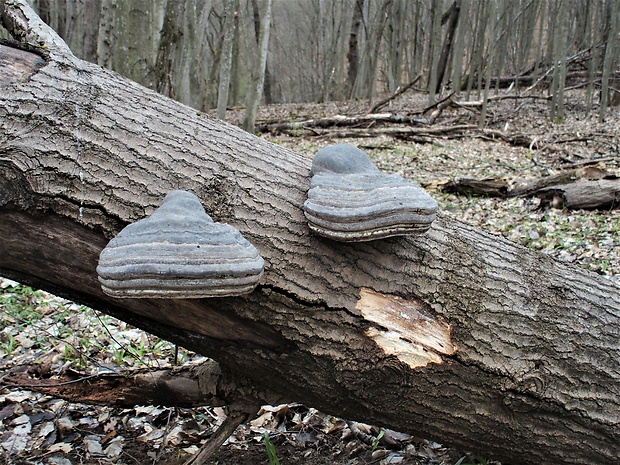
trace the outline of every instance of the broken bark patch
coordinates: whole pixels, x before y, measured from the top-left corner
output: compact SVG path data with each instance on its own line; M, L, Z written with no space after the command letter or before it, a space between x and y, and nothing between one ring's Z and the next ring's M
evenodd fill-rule
M414 298L406 299L398 296L379 293L371 289L363 288L360 292L360 298L356 306L366 320L373 322L379 326L370 326L366 331L366 335L373 339L386 354L394 356L412 368L424 367L430 363L443 364L442 355L452 355L458 350L451 340L451 326L442 319L432 313L427 304Z

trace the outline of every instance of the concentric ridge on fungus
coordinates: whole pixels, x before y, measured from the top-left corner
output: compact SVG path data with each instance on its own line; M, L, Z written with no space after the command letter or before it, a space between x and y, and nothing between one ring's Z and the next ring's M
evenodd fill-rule
M263 274L264 262L257 249L244 238L238 230L229 225L214 222L206 213L199 200L195 195L185 191L173 191L167 195L161 206L149 216L124 228L101 252L97 269L102 289L106 294L116 297L193 298L237 295L252 292Z
M417 183L408 181L398 175L382 174L365 152L349 144L337 144L319 150L313 160L311 186L308 192L308 198L304 204L304 210L309 226L315 233L328 238L341 241L366 241L399 235L418 234L427 231L436 217L437 203Z

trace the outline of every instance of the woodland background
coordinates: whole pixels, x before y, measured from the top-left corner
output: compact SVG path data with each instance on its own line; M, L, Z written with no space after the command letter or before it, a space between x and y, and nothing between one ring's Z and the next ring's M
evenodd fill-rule
M620 55L620 2L613 0L338 0L164 0L142 1L112 0L36 0L31 2L43 20L59 33L77 56L114 70L150 88L204 112L219 105L238 106L252 100L253 79L264 76L263 99L265 103L321 102L352 99L370 99L384 93L392 93L417 78L416 89L428 92L430 103L441 90L463 92L465 99L485 97L484 89L514 86L517 92L543 87L551 94L550 117L561 121L564 116L564 87L574 85L584 86L589 111L595 102L601 119L610 103L619 103L620 75L616 72ZM260 66L260 57L266 54L266 65ZM261 36L261 29L270 33Z

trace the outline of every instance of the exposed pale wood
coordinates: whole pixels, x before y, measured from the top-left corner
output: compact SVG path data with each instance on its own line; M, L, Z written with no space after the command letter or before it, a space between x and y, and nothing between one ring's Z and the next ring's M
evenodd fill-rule
M311 235L302 211L310 178L310 160L280 146L276 146L141 87L99 67L57 54L64 62L52 61L20 85L4 86L0 100L0 196L0 274L35 285L92 306L212 358L232 377L247 377L253 387L251 398L295 400L344 417L427 437L516 464L613 463L620 454L620 289L604 278L441 216L426 235L344 245ZM181 188L197 193L212 218L233 224L259 249L266 262L265 277L254 293L241 297L176 301L115 299L102 294L95 270L99 253L111 235L154 210L168 191ZM420 351L418 342L430 339L389 313L383 302L400 302L403 321L417 318L414 309L422 309L454 350L433 350L432 362L421 367L406 356ZM23 1L3 0L0 9L17 19L5 24L18 29L46 33ZM377 296L370 307L357 308L369 299L365 291Z

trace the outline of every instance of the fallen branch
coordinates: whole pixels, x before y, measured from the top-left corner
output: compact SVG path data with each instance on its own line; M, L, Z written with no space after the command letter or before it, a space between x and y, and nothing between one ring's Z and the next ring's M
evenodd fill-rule
M546 101L551 100L551 96L524 95L519 95L511 94L509 95L505 95L489 96L486 102L492 102L504 100L520 100L524 99L535 100L542 100ZM485 104L483 100L476 100L474 101L462 101L454 102L455 105L466 108L477 107L475 108L481 107Z
M416 118L404 115L389 113L367 114L366 115L352 116L336 115L331 117L312 119L303 121L265 124L258 124L255 131L264 133L267 132L295 132L301 130L315 128L323 128L344 127L359 126L370 127L378 123L390 123L415 125L428 124L428 120Z
M430 111L431 112L426 124L433 124L443 111L446 108L454 104L452 98L454 91L447 96L422 110L421 113L425 114Z
M579 168L563 171L555 175L538 179L530 180L517 181L512 189L507 193L507 197L524 197L533 196L538 192L545 188L555 185L564 185L572 183L582 179L591 180L609 179L614 178L612 174L595 166L587 166Z
M105 372L94 374L86 374L69 370L58 377L46 378L50 374L41 370L41 365L22 365L12 369L1 378L0 385L32 390L68 400L72 402L128 408L138 405L158 405L172 407L192 408L202 406L222 406L238 403L247 396L248 389L224 376L217 362L210 359L200 364L188 364L183 366L164 369L141 369L118 372ZM264 398L262 403L270 403Z
M227 417L214 433L212 437L203 445L199 452L184 463L184 465L201 465L207 463L212 456L219 448L234 432L238 426L252 418L259 410L259 405L251 406L244 406L240 408L231 408Z
M479 129L477 125L443 125L434 127L389 127L367 128L353 128L337 129L326 131L313 131L312 136L327 136L333 138L359 138L385 136L389 136L402 140L413 141L421 143L428 143L432 142L432 138L442 137L447 138L461 138L466 136L482 138L488 140L500 140L514 146L530 148L533 142L530 137L523 134L507 134L497 130L485 129Z
M257 132L281 132L294 135L301 130L310 130L318 128L329 129L327 128L357 127L361 126L365 129L372 127L378 124L392 124L415 125L417 126L434 124L436 120L441 114L444 109L452 105L452 93L441 100L419 111L412 112L408 115L391 113L376 113L372 112L366 115L349 116L341 115L337 115L330 117L320 118L294 122L282 122L257 124L256 128ZM429 118L418 118L411 116L428 113L431 112ZM373 110L378 106L376 105Z
M477 129L476 125L457 125L453 126L448 126L426 127L419 128L405 127L358 128L350 128L327 131L317 135L333 137L334 138L363 137L375 137L384 135L406 140L410 140L417 137L436 137L440 136L451 137L462 137L467 131Z

